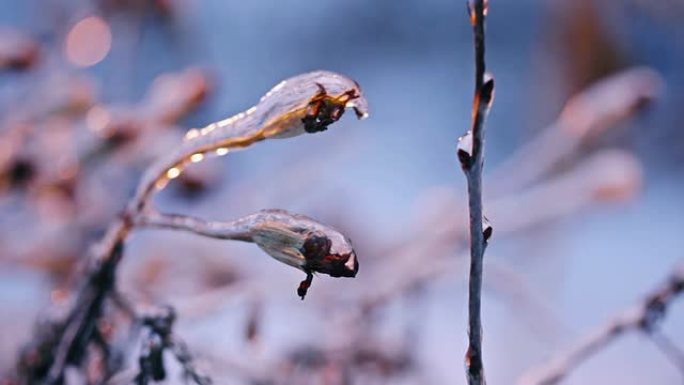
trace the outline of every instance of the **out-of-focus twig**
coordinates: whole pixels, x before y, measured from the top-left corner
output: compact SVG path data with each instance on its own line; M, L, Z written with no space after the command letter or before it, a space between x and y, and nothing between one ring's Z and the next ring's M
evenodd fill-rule
M39 57L39 46L37 42L23 35L16 31L6 30L0 31L0 70L10 69L19 70L27 69L35 64Z
M96 134L98 141L80 155L82 164L113 152L124 153L120 159L129 163L156 157L165 150L168 150L169 143L160 136L160 132L174 126L179 120L198 107L207 96L211 89L209 76L197 68L190 68L181 72L161 74L151 85L143 101L138 105L124 108L98 104L89 109L85 121L88 128ZM174 144L179 138L173 138Z
M684 292L684 265L678 265L663 284L645 297L643 301L620 313L600 328L585 337L574 346L559 354L548 362L530 370L521 377L517 384L524 385L550 385L557 384L578 366L628 332L639 331L649 334L657 331L666 314L668 308L677 296Z
M603 202L622 202L631 200L640 190L643 181L641 162L632 154L623 150L608 149L596 152L580 162L572 169L554 176L544 182L513 195L491 200L489 216L497 222L497 234L516 232L520 229L529 229L569 215L593 204ZM527 215L518 215L524 211Z
M168 350L172 353L182 368L185 378L192 380L196 385L210 385L213 381L208 377L199 373L195 366L193 357L186 344L173 333L173 327L176 316L172 308L166 307L154 314L150 314L139 317L142 325L148 329L139 361L139 371L135 378L135 383L139 385L145 385L153 381L165 380L167 371L164 360L164 352Z
M636 67L621 72L599 81L571 98L566 104L557 120L538 135L521 147L503 164L493 171L490 179L492 183L490 190L493 195L509 194L527 186L542 178L562 161L566 159L583 143L592 138L596 138L608 130L633 117L636 113L655 99L661 92L663 81L660 75L651 69L643 67Z
M680 372L684 377L684 350L678 346L660 330L652 330L649 335L650 338L656 346L671 362Z
M491 232L491 227L482 223L485 221L482 202L482 176L485 130L484 122L492 101L494 86L493 78L486 76L485 53L485 16L487 12L487 0L474 0L468 7L470 19L473 28L475 52L475 91L473 105L472 127L466 135L459 139L459 146L458 155L467 179L470 227L470 269L468 303L469 344L466 356L466 372L469 385L481 385L485 383L482 350L481 291L482 293L483 261L487 240Z

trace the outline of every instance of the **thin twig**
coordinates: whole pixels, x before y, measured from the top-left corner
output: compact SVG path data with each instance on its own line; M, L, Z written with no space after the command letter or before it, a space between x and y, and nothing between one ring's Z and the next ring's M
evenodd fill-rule
M468 383L472 385L480 385L485 383L482 353L482 334L481 301L483 266L483 258L488 236L491 232L491 227L483 228L484 221L482 199L482 176L485 129L484 123L492 98L494 83L492 78L485 79L485 16L487 12L487 0L477 0L468 4L471 24L473 28L475 53L475 88L473 106L472 126L470 132L460 139L458 155L467 178L468 192L470 228L470 265L468 307L469 319L469 344L466 356L466 368Z
M150 227L186 231L212 238L249 241L251 238L248 228L244 225L244 219L227 222L210 221L199 218L183 215L167 214L163 214L155 212L148 212L136 218L136 225L142 227Z
M684 377L684 350L678 346L660 330L654 330L649 335L649 336L658 349L669 359L672 364L676 366L680 372Z
M514 193L529 186L545 177L562 162L568 160L580 148L582 144L599 137L607 131L612 130L633 117L661 95L663 87L663 79L657 72L647 67L633 67L602 79L571 97L566 103L559 117L532 139L519 148L500 166L488 175L491 182L488 196L500 196Z
M518 382L521 385L550 385L557 384L573 370L596 353L604 349L614 341L630 331L641 331L650 334L657 330L668 308L676 297L684 291L684 265L679 265L666 281L655 290L646 296L644 300L633 307L619 314L603 326L584 338L575 346L559 354L555 358L544 364L527 372Z

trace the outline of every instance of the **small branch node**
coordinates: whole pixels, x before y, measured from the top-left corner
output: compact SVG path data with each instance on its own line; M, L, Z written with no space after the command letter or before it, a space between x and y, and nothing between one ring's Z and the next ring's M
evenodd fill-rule
M457 155L461 165L463 171L467 173L470 169L472 165L472 156L473 140L472 131L468 130L465 135L459 137L457 147Z
M494 87L495 83L493 75L489 72L486 72L483 77L483 83L482 87L480 91L481 99L482 104L489 110L493 102L494 96Z
M493 228L490 222L486 216L483 216L482 222L483 230L483 235L485 244L487 244L493 233Z
M475 10L473 9L473 5L471 1L469 0L467 1L466 2L466 8L469 20L470 20L471 25L475 25L477 21L477 18Z

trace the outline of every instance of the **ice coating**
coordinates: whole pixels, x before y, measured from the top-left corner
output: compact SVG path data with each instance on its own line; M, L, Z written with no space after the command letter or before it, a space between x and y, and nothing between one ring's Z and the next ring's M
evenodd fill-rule
M225 155L232 149L244 148L256 142L270 138L283 138L296 136L305 133L303 120L307 113L311 113L311 102L324 91L326 103L338 105L344 108L353 108L358 118L362 119L368 117L368 104L358 84L353 80L343 75L327 71L314 71L287 79L279 83L264 95L256 105L231 117L211 124L201 129L192 129L187 132L183 144L154 163L145 173L140 183L133 201L135 210L140 210L153 190L163 188L169 180L178 177L188 163L201 161L211 155Z

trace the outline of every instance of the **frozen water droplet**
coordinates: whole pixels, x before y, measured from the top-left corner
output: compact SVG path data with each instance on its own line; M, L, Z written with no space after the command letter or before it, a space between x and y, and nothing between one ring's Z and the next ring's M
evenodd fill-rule
M169 179L173 179L178 177L181 173L181 170L177 167L173 167L169 169L168 169L166 173L166 175Z
M197 129L190 129L185 135L185 140L190 140L200 136L200 131Z
M160 178L155 184L155 186L157 190L162 190L168 183L169 179L167 178Z

